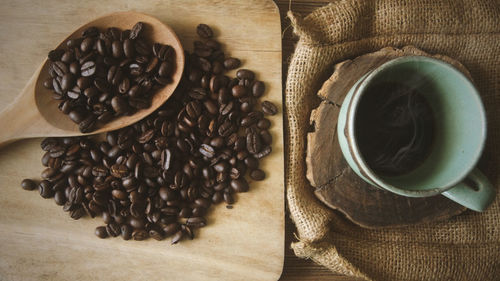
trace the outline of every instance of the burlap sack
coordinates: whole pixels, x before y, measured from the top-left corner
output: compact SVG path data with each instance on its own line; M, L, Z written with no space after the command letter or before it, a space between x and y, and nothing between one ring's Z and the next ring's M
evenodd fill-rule
M498 188L499 167L496 163L500 160L500 64L500 1L490 0L473 1L469 0L381 0L377 1L359 0L341 0L317 10L305 18L289 13L295 32L300 38L290 63L286 85L287 153L287 199L291 216L297 227L299 242L292 245L297 256L312 259L336 272L376 280L500 280L500 195L484 214L468 211L445 222L375 230L364 229L353 224L336 212L325 207L313 196L312 188L306 180L305 147L310 111L319 103L316 94L325 79L329 76L335 63L389 46L398 47L413 45L429 53L438 53L455 58L467 67L480 91L486 108L488 120L488 138L485 153L480 166Z

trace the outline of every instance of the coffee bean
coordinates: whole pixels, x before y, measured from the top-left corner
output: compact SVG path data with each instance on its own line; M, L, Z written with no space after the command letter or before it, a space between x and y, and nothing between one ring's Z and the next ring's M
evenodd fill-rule
M180 230L176 232L173 237L171 241L171 244L177 244L184 236L184 232L181 230Z
M236 98L241 98L247 95L248 91L246 87L241 85L235 85L232 89L232 95Z
M56 50L51 50L48 54L48 58L53 62L60 60L61 56L64 54L64 50L62 49L54 49Z
M129 106L123 98L116 96L111 99L111 105L114 111L118 113L118 114L127 112L130 110Z
M94 39L91 37L87 37L81 42L80 49L83 53L90 51L93 46L94 42Z
M206 224L206 219L202 217L191 217L187 219L186 224L186 225L194 227L204 227Z
M242 119L240 124L244 127L248 127L256 123L261 119L263 118L263 116L262 112L257 111L253 111L253 112L248 113L248 115Z
M162 61L174 60L173 59L173 58L175 51L170 45L158 44L158 43L153 45L153 54L157 57Z
M99 34L99 30L94 26L93 26L86 28L82 33L82 37L94 37L98 35Z
M227 204L234 204L234 198L231 193L227 192L224 192L223 196L224 200L226 203Z
M134 230L132 233L132 238L137 241L141 241L146 239L150 236L149 235L147 231L142 229L137 229L139 230Z
M106 231L109 236L116 237L120 235L121 233L121 229L118 223L110 223L105 227Z
M197 34L202 38L208 39L209 38L213 37L213 32L209 26L205 24L199 24L197 27Z
M257 127L263 130L266 130L270 128L271 124L269 120L265 118L262 119L257 122Z
M263 82L259 81L255 81L252 86L252 95L257 98L262 96L265 91L265 85Z
M263 103L262 101L262 112L263 110L264 114L271 115L275 115L278 111L277 107L272 103L268 101L264 101Z
M95 115L91 114L82 121L81 121L78 126L81 133L87 133L93 131L96 123L97 118Z
M226 69L230 70L238 68L241 64L241 61L239 59L230 57L230 58L225 59L223 64Z
M203 155L208 158L213 158L215 154L215 151L213 147L209 145L205 144L202 144L200 147L199 152Z
M241 80L245 79L252 80L255 78L255 74L251 70L245 69L239 69L236 73L237 78Z
M133 228L126 224L123 224L121 227L121 235L124 240L130 240L132 238Z
M33 180L29 179L23 179L21 183L21 187L25 190L34 190L37 186L35 182Z
M247 182L244 178L240 178L238 179L234 179L230 181L230 185L232 189L236 192L246 192L249 190L249 186Z
M256 169L250 172L250 176L253 180L260 181L264 179L265 177L265 172L259 169Z
M77 220L84 216L85 215L85 211L82 207L78 207L70 211L70 217L75 220Z
M72 50L70 49L63 53L63 54L60 59L63 62L67 64L69 64L75 60L75 52Z
M108 233L105 226L98 226L100 227L96 227L95 231L95 235L100 238L106 238L108 237Z
M52 63L52 68L56 74L60 77L65 76L63 75L69 72L69 70L65 63L61 61L57 61L54 63Z
M265 147L259 152L255 154L254 153L255 158L260 159L268 155L272 152L271 146L267 146Z
M46 198L51 198L53 195L52 186L50 182L46 180L44 180L40 182L38 186L39 192L41 197Z
M144 27L144 23L142 22L137 22L132 28L130 33L129 38L134 40L138 38L142 31Z

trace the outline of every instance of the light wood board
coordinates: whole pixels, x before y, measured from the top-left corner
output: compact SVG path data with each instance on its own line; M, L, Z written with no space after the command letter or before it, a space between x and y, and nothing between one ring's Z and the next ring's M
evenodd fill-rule
M103 223L100 218L74 221L52 200L41 199L37 191L23 191L18 184L24 178L38 178L42 168L40 160L43 151L39 148L40 139L24 140L0 149L0 276L0 280L278 280L282 270L284 250L284 207L283 138L282 119L281 115L272 117L273 153L262 161L262 167L268 176L265 181L252 183L250 192L239 195L236 203L231 211L220 204L208 215L208 226L197 232L197 239L171 246L168 241L124 241L120 238L100 240L94 236L94 228ZM242 59L243 67L255 70L258 79L265 81L267 90L264 98L278 105L282 114L281 49L280 24L278 9L272 1L70 1L3 1L0 15L0 110L13 100L49 51L77 27L94 18L116 11L134 10L155 16L175 29L186 49L191 49L197 24L202 22L211 25L226 51L232 55Z

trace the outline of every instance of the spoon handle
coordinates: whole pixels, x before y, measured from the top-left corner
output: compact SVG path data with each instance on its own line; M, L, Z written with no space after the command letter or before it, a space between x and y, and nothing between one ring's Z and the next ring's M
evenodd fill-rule
M0 146L3 146L11 142L24 138L37 137L45 135L50 126L41 115L35 102L34 91L35 85L33 77L26 86L13 102L7 106L4 110L0 112Z

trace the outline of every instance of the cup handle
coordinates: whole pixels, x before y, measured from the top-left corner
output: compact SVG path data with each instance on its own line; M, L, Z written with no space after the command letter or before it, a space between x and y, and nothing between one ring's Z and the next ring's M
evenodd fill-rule
M469 185L463 181L459 183L450 189L442 193L443 195L456 202L468 208L479 212L483 211L491 204L495 197L496 193L495 189L490 182L483 173L476 168L475 168L467 175L467 179L475 183L477 189Z

